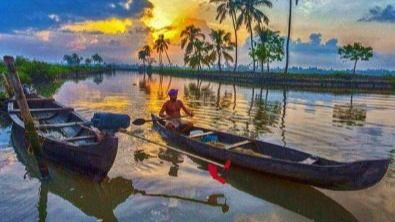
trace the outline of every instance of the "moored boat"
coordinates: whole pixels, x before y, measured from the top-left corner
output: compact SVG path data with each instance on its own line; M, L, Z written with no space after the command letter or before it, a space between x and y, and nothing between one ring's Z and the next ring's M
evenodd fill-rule
M330 160L297 150L265 142L214 130L210 130L198 127L194 127L194 131L201 131L196 134L186 135L166 129L164 121L155 115L151 115L155 129L167 140L183 145L183 148L191 151L197 154L220 161L231 160L234 165L270 174L295 181L323 188L335 190L357 190L366 188L374 185L384 176L388 168L390 161L389 159L368 160L349 162L341 162Z
M111 133L97 130L85 124L90 123L82 117L71 108L63 106L54 100L35 95L28 95L27 101L39 135L42 142L43 153L44 157L56 163L77 171L88 176L92 177L96 180L100 180L105 177L113 165L118 149L118 138ZM8 112L14 124L14 129L19 139L24 139L25 130L16 101L10 100L8 104Z

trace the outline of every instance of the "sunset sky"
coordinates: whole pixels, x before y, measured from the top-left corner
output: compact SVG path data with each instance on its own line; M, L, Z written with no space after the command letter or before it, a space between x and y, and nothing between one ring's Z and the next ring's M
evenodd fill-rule
M64 54L75 52L85 57L97 52L102 55L107 62L132 63L137 63L137 50L146 44L151 44L160 33L171 40L169 55L174 62L183 65L183 56L179 43L179 36L182 29L191 24L198 26L207 33L212 28L221 28L231 31L231 24L228 19L221 25L215 20L216 6L205 0L99 0L92 1L84 0L39 0L35 1L13 0L14 1L0 1L0 54L22 55L32 58L54 62L60 62ZM359 67L363 69L395 69L395 4L393 0L381 0L375 1L361 0L357 1L341 0L300 0L299 5L294 8L291 53L291 66L331 68L350 68L351 62L340 60L336 49L341 45L358 41L373 47L375 55L371 61L361 63ZM269 28L280 31L285 36L287 26L288 8L288 1L282 0L273 1L273 9L261 8L270 18ZM241 29L239 33L239 42L241 62L245 64L251 63L248 57L249 42L247 30ZM282 67L285 63L281 62L274 65Z

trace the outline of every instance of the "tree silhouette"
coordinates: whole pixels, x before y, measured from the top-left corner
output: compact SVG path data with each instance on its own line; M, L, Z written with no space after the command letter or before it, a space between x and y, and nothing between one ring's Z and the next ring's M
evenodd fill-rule
M360 43L357 42L352 45L350 44L344 46L340 48L339 48L338 52L342 59L348 59L352 61L354 61L353 74L355 74L356 70L357 63L359 60L363 61L367 61L371 58L373 57L373 51L372 47L365 47Z

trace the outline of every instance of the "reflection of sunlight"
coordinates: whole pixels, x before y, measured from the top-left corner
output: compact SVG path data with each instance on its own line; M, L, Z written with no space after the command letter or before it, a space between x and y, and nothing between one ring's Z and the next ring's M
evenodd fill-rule
M102 99L92 100L81 100L76 103L77 106L80 107L86 108L90 110L94 110L111 111L121 112L127 110L127 107L129 107L129 102L126 97L120 96L107 96Z

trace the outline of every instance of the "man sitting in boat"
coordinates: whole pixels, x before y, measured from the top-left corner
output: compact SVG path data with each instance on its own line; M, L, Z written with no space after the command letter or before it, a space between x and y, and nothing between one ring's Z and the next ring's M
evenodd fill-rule
M177 99L178 94L178 90L176 89L171 89L168 93L170 99L164 103L160 111L159 116L165 119L166 119L166 128L170 129L171 130L176 130L182 133L189 133L190 129L194 128L192 122L187 121L181 119L181 109L188 115L192 117L194 115L193 114L189 109L185 107L182 101Z

